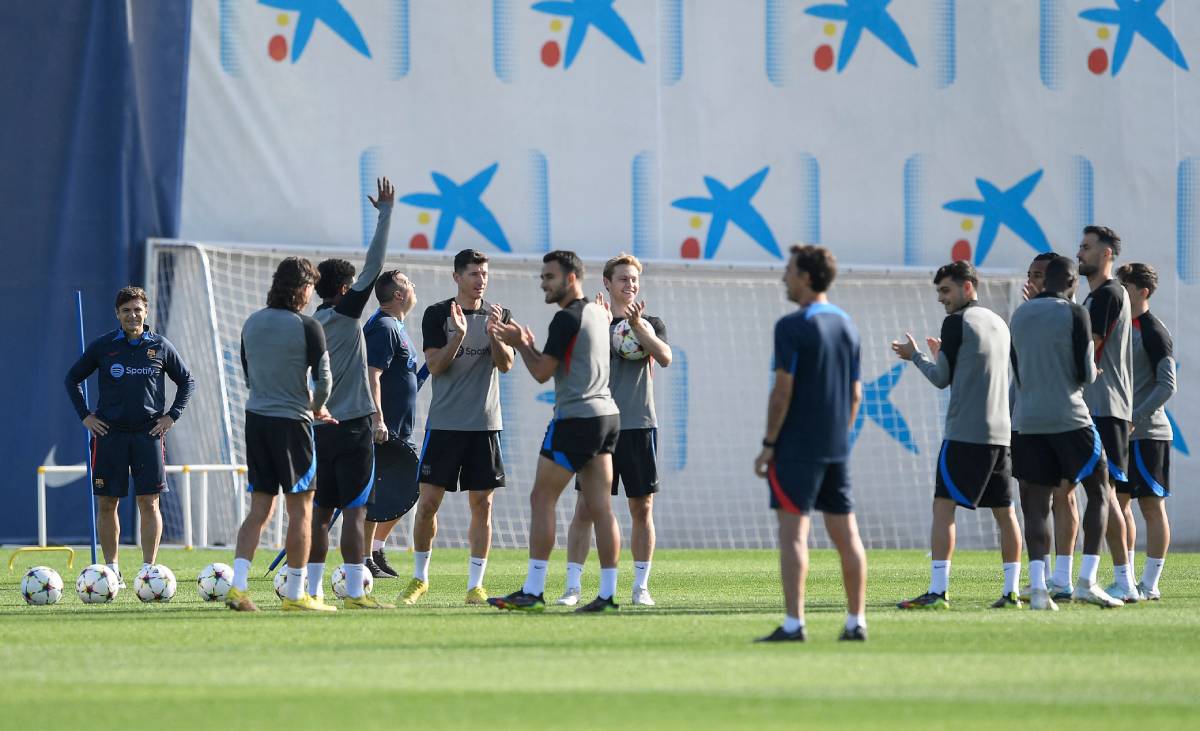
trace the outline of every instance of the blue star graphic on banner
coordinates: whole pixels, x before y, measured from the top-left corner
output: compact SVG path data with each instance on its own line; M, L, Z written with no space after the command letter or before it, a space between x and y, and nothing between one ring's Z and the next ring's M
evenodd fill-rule
M547 0L531 5L533 10L547 14L572 18L565 51L564 69L569 68L581 48L589 27L593 26L627 54L639 62L644 63L644 59L636 40L626 23L612 6L615 0Z
M303 52L318 20L324 23L348 44L367 58L372 57L367 44L352 16L341 4L338 0L259 0L262 5L286 11L299 12L299 16L292 44L292 63L296 62Z
M1118 26L1118 32L1113 53L1112 76L1116 76L1123 65L1137 35L1141 35L1153 47L1183 70L1190 70L1181 49L1171 31L1157 15L1164 0L1114 0L1115 8L1090 8L1079 13L1080 17L1093 22Z
M1037 221L1025 208L1025 202L1040 180L1044 172L1041 168L1004 192L991 182L981 178L976 179L976 186L983 199L957 199L943 204L945 210L972 216L983 216L984 220L980 230L975 252L975 265L982 265L994 242L1000 226L1005 226L1038 252L1050 252L1051 248L1045 235Z
M398 201L415 207L438 210L440 214L433 244L433 250L443 250L450 240L456 221L460 218L475 229L487 240L503 252L511 252L511 248L497 220L480 198L498 168L498 163L494 163L460 185L438 171L431 172L431 177L438 189L438 193L414 193L403 196Z
M753 206L751 200L758 191L769 172L769 167L765 167L731 189L712 176L704 176L703 181L711 194L711 198L689 197L677 199L670 205L683 210L712 214L706 240L704 258L709 260L716 254L729 222L733 222L761 247L777 258L783 257L768 224Z
M892 0L844 0L844 4L825 3L811 6L804 10L806 14L825 19L845 22L845 28L839 50L836 71L841 72L851 59L864 30L875 36L899 57L914 67L918 66L915 56L902 29L889 13L887 7Z
M1171 411L1167 408L1165 412L1173 433L1173 440L1172 447L1186 456L1190 456L1190 451L1187 443Z
M913 438L911 430L901 413L890 401L890 394L903 372L907 363L898 363L874 381L863 385L863 401L858 412L850 437L851 448L855 444L867 417L879 426L906 449L915 454L920 454L919 449Z

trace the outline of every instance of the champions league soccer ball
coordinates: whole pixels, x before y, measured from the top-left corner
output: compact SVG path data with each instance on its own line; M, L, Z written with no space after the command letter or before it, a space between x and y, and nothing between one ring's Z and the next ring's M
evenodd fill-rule
M93 564L83 569L76 580L75 588L78 596L84 603L93 604L109 603L116 597L119 591L119 580L117 574L103 564Z
M134 584L135 594L144 603L163 602L169 602L176 592L177 586L176 578L171 570L164 565L156 564L142 567L135 578Z
M343 599L347 598L346 583L346 573L343 565L339 565L334 570L331 575L330 579L333 592L338 598ZM373 589L373 577L369 571L364 571L363 587L364 595L371 594Z
M639 360L645 358L647 354L641 343L631 329L627 320L622 320L612 329L611 338L611 344L614 351L622 358L629 360Z
M276 572L273 581L274 590L276 594L281 600L286 598L286 592L287 572L286 565ZM302 592L308 591L306 574L302 574ZM230 575L232 578L232 571Z
M61 598L64 586L61 576L51 568L43 566L37 566L26 572L21 581L21 594L27 604L34 605L49 605L57 603Z
M229 566L220 562L210 564L201 571L197 580L197 590L203 601L223 601L232 585L233 575L233 569Z

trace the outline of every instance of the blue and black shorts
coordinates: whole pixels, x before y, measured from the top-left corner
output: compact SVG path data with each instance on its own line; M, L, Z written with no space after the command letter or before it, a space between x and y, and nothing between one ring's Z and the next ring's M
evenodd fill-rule
M152 495L167 492L164 445L162 436L152 436L147 432L127 432L110 428L108 434L92 439L93 495L120 498L128 496L130 477L132 476L135 495Z
M1116 487L1118 492L1130 494L1133 498L1154 497L1170 497L1169 469L1172 440L1139 439L1131 442L1131 461L1128 482L1118 483Z
M316 471L312 427L306 421L262 415L247 411L245 423L246 458L248 473L248 491L273 494L283 493L301 493L312 489Z
M316 492L314 500L319 507L331 509L353 509L368 506L375 480L374 446L371 419L370 415L342 421L336 424L324 424L314 428L316 455Z
M814 462L777 460L770 463L768 470L768 481L770 489L770 508L796 514L810 514L814 509L829 514L848 514L853 511L847 462Z
M620 418L618 414L591 417L555 419L549 423L539 455L573 472L578 472L598 454L611 454L616 450L620 433Z
M936 467L935 497L948 499L965 508L1003 508L1012 506L1011 463L1008 446L978 444L947 440L942 443Z

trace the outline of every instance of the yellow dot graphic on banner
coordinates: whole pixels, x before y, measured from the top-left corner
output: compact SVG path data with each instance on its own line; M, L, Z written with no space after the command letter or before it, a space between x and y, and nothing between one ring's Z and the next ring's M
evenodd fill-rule
M551 21L549 27L552 32L558 32L562 30L563 24L561 20L555 19Z
M834 36L836 33L836 25L833 23L826 23L823 27L823 31L826 36Z
M281 13L277 15L276 21L279 26L287 26L290 20L287 14Z
M689 220L689 225L694 229L699 229L702 225L702 221L701 217L697 215L693 215Z
M430 214L426 212L422 212L418 214L417 219L420 224L424 225L429 223L431 219Z
M964 231L971 231L974 227L974 222L970 219L963 219L961 223L961 229Z
M1108 39L1110 35L1110 32L1108 28L1103 26L1097 29L1097 35L1099 39L1104 40Z

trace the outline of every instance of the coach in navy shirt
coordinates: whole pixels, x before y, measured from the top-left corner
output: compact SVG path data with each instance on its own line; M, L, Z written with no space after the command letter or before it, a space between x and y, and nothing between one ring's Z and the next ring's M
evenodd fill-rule
M98 531L105 561L119 576L117 551L120 529L117 512L120 499L128 494L131 473L141 520L141 540L144 564L155 563L162 527L158 496L166 490L164 435L180 417L195 388L193 378L172 344L146 327L148 301L145 292L139 287L125 287L116 294L116 314L121 327L94 340L68 372L64 383L76 411L92 436L93 490L99 501ZM99 370L99 396L96 410L89 411L81 385L92 373ZM170 410L165 409L165 375L178 387Z
M848 314L829 302L826 293L836 275L836 260L827 248L815 246L793 246L784 278L788 299L800 305L799 310L780 319L775 325L774 382L768 403L767 428L762 451L755 462L755 474L768 479L771 505L778 515L782 581L787 613L784 624L760 641L804 641L803 593L808 561L807 541L812 509L823 511L827 530L840 554L849 611L841 640L866 640L865 603L866 561L850 499L849 462L849 432L861 400L859 335Z

